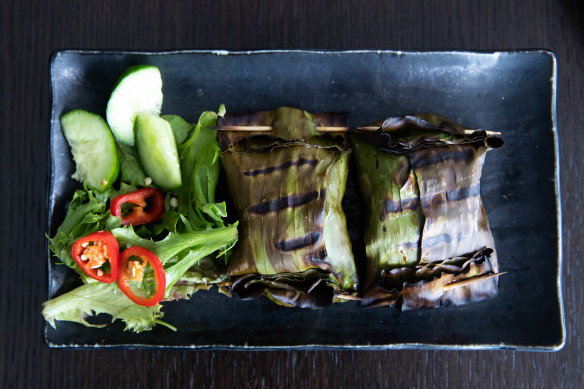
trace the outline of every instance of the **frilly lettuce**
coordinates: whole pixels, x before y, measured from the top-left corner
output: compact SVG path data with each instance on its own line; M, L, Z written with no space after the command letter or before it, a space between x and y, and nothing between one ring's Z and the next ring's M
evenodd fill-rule
M71 247L76 240L98 230L109 230L116 236L121 250L131 246L140 246L154 252L164 265L166 277L166 299L184 298L198 290L225 281L226 275L208 269L210 263L213 269L212 253L218 252L217 257L222 257L237 241L237 224L225 226L223 220L226 215L225 203L215 203L215 194L220 168L219 149L215 130L208 127L216 127L217 114L213 112L204 112L190 135L184 133L187 129L179 119L173 117L173 122L181 124L184 142L178 145L180 154L183 186L174 196L178 198L178 208L171 209L168 205L171 194L167 194L167 210L161 222L147 235L129 226L120 228L120 219L110 215L106 202L117 194L130 192L134 185L142 185L142 172L132 148L127 147L121 151L127 157L121 165L122 187L117 191L111 189L102 193L86 189L76 191L70 203L65 219L54 237L49 239L49 248L63 263L77 271L85 284L71 291L44 303L42 313L51 326L55 327L55 320L67 320L94 327L100 325L91 323L87 318L103 313L111 315L113 321L121 318L126 324L126 329L138 332L149 330L156 324L166 324L160 320L163 315L161 303L153 307L143 307L132 302L119 289L116 283L106 284L95 282L84 274L71 257ZM165 239L157 241L146 239L140 236L154 236L167 232ZM207 264L207 270L198 265L202 259ZM225 111L220 106L219 115ZM202 286L199 281L207 283Z
M89 326L95 326L86 320L88 316L104 313L111 314L112 320L121 319L126 323L126 329L138 332L151 329L162 315L160 304L153 307L143 307L132 302L121 292L116 284L88 283L43 304L43 316L54 328L56 320L74 321ZM157 254L165 268L166 280L166 295L168 296L175 283L194 265L202 259L217 251L221 253L232 246L237 241L237 225L213 229L177 234L171 234L166 238L157 242L140 238L133 230L131 226L113 229L112 232L117 239L121 249L133 246L141 246Z
M51 326L55 328L55 320L63 320L76 322L89 327L104 327L104 324L93 324L85 320L89 317L103 313L112 315L112 322L117 319L123 320L126 324L126 329L138 332L149 330L157 323L162 315L160 304L152 307L141 306L133 302L124 295L115 283L109 284L95 282L85 284L67 293L43 303L42 314Z

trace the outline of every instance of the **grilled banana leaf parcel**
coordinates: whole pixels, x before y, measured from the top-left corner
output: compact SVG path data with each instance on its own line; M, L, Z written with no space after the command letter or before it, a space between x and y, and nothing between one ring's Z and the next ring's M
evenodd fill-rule
M358 281L344 214L341 205L346 186L350 151L343 137L318 136L315 129L317 121L314 116L297 109L281 108L255 117L270 117L266 122L248 121L254 115L240 116L238 121L227 115L223 124L271 127L271 131L244 136L221 130L220 141L224 147L221 154L231 194L240 219L240 239L230 259L228 273L233 279L233 292L244 298L254 298L265 295L280 305L304 307L324 307L330 305L337 296L354 292Z
M222 150L241 141L256 136L266 136L286 140L304 140L308 138L321 135L317 129L319 126L336 127L346 126L347 114L343 112L336 112L312 114L302 110L288 107L280 107L273 110L244 113L227 113L222 117L218 118L218 127L222 129L219 139ZM232 129L226 132L225 129Z
M375 133L359 133L351 137L351 141L362 194L367 203L369 218L364 237L366 247L367 269L365 277L366 303L386 305L396 303L407 309L453 304L457 305L494 296L497 292L497 277L498 267L494 243L480 195L480 180L485 154L488 149L502 146L502 139L487 135L486 131L471 131L468 135L463 128L437 115L420 115L386 119Z

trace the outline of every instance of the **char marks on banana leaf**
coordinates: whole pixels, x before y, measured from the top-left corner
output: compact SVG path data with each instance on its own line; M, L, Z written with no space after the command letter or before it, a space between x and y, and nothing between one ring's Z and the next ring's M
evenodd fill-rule
M480 180L485 154L488 149L502 146L502 140L479 130L466 133L464 128L437 115L419 115L385 119L380 124L377 132L361 132L350 137L363 198L367 200L368 222L365 233L367 263L364 286L366 291L365 303L369 305L386 305L398 302L404 310L448 304L457 305L494 296L497 292L497 277L488 277L499 272L494 243L480 195ZM478 282L442 290L448 283L471 278ZM408 279L401 284L395 282L396 277ZM428 269L432 269L432 279L427 279Z
M341 205L346 185L350 151L343 137L317 136L315 128L317 116L292 108L280 108L276 110L244 115L228 115L221 125L237 125L272 126L272 131L255 133L251 132L221 131L219 136L222 147L221 155L231 193L240 221L240 239L230 259L228 273L233 279L232 291L243 298L253 298L265 295L282 306L323 307L331 304L335 295L356 290L358 281L344 214ZM320 115L325 119L337 116Z
M386 271L382 271L379 284L368 290L363 300L363 304L369 306L385 306L394 304L403 310L410 310L422 308L432 308L450 305L461 305L487 299L496 295L498 274L494 269L492 259L493 249L485 248L476 252L437 262L422 262L413 267L406 267L396 268Z
M366 254L367 258L364 285L366 289L374 284L382 270L407 265L413 265L419 262L420 254L418 241L421 237L425 218L421 209L418 185L409 160L406 156L398 154L379 152L377 147L367 142L362 141L357 138L350 138L353 146L353 156L359 179L359 183L365 203L366 212L369 216L364 235Z
M234 277L232 292L238 294L243 300L257 298L264 295L280 305L291 307L310 308L325 308L332 304L335 294L335 289L330 282L327 282L328 274L316 269L309 269L302 272L296 273L283 273L275 275L246 274L241 276Z

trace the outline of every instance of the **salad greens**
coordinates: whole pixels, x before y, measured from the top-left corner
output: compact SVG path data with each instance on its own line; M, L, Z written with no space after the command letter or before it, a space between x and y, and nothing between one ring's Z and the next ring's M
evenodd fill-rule
M210 285L223 283L228 277L217 268L223 263L214 258L227 258L227 254L238 239L237 224L226 226L223 219L227 214L225 202L215 203L215 192L220 170L219 148L215 130L207 127L215 127L218 113L204 111L195 127L174 114L169 122L175 133L179 152L182 187L165 195L165 213L161 220L154 224L134 227L121 225L121 218L110 215L109 202L118 195L133 192L137 186L144 186L148 181L134 147L127 144L117 144L120 167L120 183L117 189L110 187L101 192L87 187L75 191L64 220L53 237L49 237L49 248L64 264L79 273L84 284L62 295L43 303L42 315L55 328L55 321L64 320L76 322L91 327L102 327L91 319L102 313L110 315L112 321L119 319L125 322L127 330L138 332L149 330L158 323L173 327L161 321L163 315L161 303L151 307L138 305L123 294L116 283L107 284L98 282L85 274L73 259L71 249L76 240L96 231L106 230L112 233L117 240L121 250L137 245L151 251L158 256L166 274L165 300L187 298L199 289L208 289ZM151 282L152 275L145 272L143 284ZM219 114L225 111L221 105Z
M160 304L153 307L145 307L134 303L122 293L116 284L107 284L96 282L88 283L43 304L43 316L54 328L55 320L65 320L77 322L89 326L98 327L103 325L93 324L86 320L88 316L104 313L111 315L113 320L120 319L126 323L126 329L138 332L151 329L156 323L163 323L159 320L163 315ZM146 248L156 254L164 265L167 281L166 294L170 294L174 286L184 274L202 259L217 251L223 252L231 247L237 239L237 225L188 233L172 233L161 241L157 242L140 238L130 226L113 229L112 232L122 247L138 246ZM190 279L194 276L189 274Z
M110 188L103 192L94 191L87 188L76 190L70 203L64 220L58 229L54 237L49 239L49 248L63 263L77 272L81 277L84 282L93 282L94 280L86 275L76 263L71 254L71 250L74 242L78 239L96 231L103 230L109 230L120 226L120 219L112 216L106 206L107 201L112 191Z
M97 282L85 284L71 291L44 303L42 314L52 327L55 327L55 320L64 320L76 322L91 327L104 327L106 324L92 324L85 319L89 316L105 313L112 316L112 321L120 319L126 323L126 329L138 332L149 330L157 323L162 323L159 319L163 314L160 309L160 304L153 307L147 307L136 304L123 294L116 283L108 284Z
M144 185L146 176L139 162L137 151L134 147L119 143L118 146L118 159L120 163L120 169L121 179L123 183L127 183L135 186L140 185Z
M177 146L183 143L191 132L194 126L183 119L183 118L177 115L162 115L161 118L165 120L170 124Z
M183 178L183 185L179 192L179 197L183 198L178 207L179 212L186 217L181 219L186 229L190 231L215 226L224 226L222 218L227 216L225 203L215 203L215 189L219 176L219 169L215 167L220 165L220 149L218 144L216 131L211 128L216 127L218 116L222 116L225 112L225 107L221 105L218 113L207 111L201 115L192 134L179 148Z

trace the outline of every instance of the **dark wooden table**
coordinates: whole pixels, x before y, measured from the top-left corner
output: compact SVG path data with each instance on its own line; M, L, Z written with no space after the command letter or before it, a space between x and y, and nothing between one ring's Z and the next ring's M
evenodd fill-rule
M65 387L104 388L117 387L230 387L234 386L299 387L388 387L397 385L408 387L477 387L577 387L584 384L581 369L584 351L580 337L584 315L584 242L582 198L584 142L580 136L584 114L584 5L580 0L540 1L350 1L202 1L197 4L185 1L28 1L6 0L0 3L0 85L1 165L0 248L0 388ZM298 48L436 50L447 49L483 50L545 48L556 52L558 63L558 125L560 137L561 178L564 242L564 294L567 329L567 345L556 354L503 351L308 351L252 352L145 350L89 351L51 350L42 342L41 304L46 294L45 246L49 113L49 88L48 69L50 53L59 48L161 50L189 48L210 49Z

